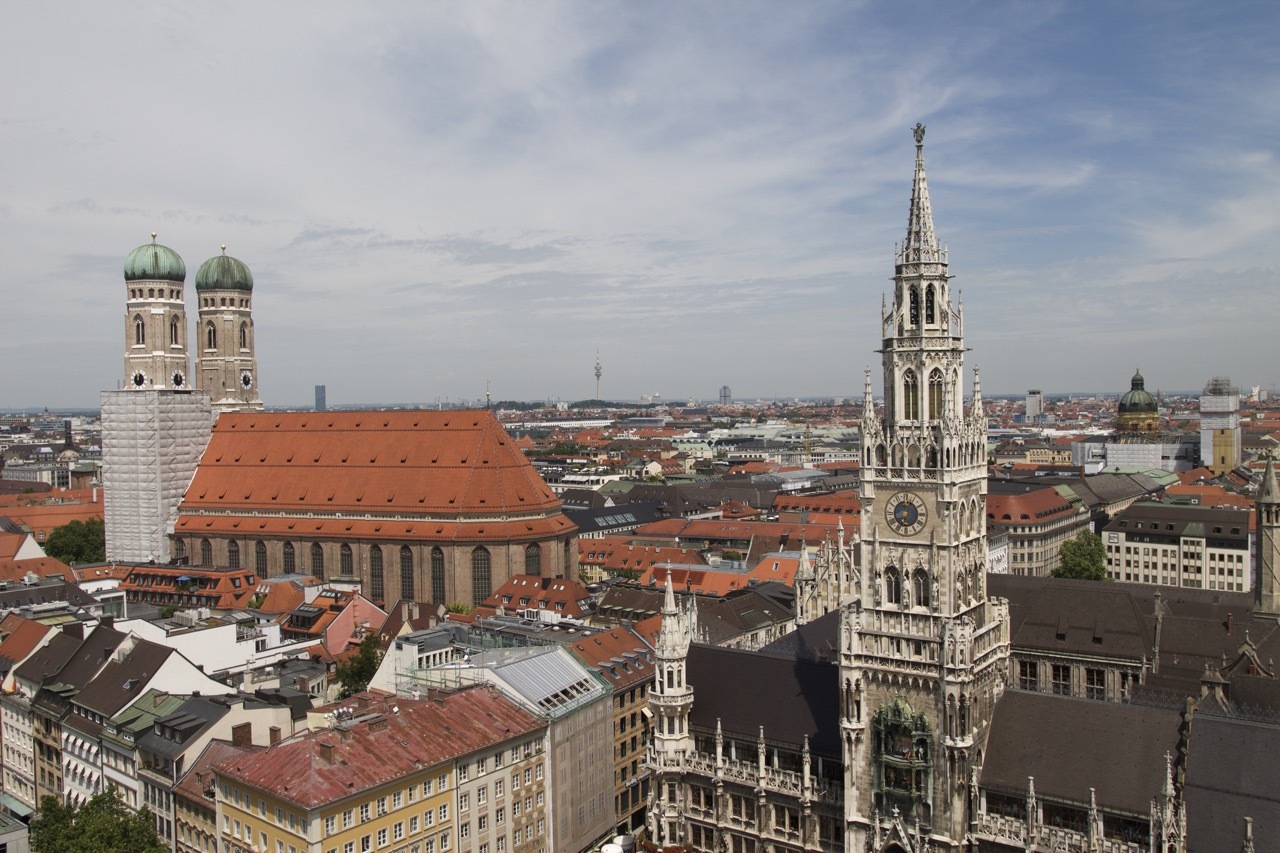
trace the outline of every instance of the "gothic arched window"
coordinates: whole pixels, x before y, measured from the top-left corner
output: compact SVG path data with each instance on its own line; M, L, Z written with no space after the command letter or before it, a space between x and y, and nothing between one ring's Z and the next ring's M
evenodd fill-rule
M924 607L928 607L930 603L929 597L929 581L927 573L923 568L916 570L913 576L913 603L918 606Z
M176 346L180 344L179 335L179 325L177 317L172 317L170 323L170 344Z
M231 568L240 569L240 547L238 542L234 541L228 542L227 565Z
M919 381L914 371L909 369L903 373L903 416L905 420L918 420L920 416L920 406Z
M340 575L349 576L353 574L353 553L349 544L343 543L340 549Z
M294 544L290 542L286 542L283 547L283 572L290 575L296 571L296 557Z
M415 596L415 585L413 557L411 548L407 545L400 548L400 598L412 600Z
M140 315L136 315L134 319L135 345L144 345L146 342L145 337L145 323Z
M255 569L259 576L265 577L267 572L267 551L265 543L262 540L255 543Z
M206 325L206 349L216 349L217 341L216 328L212 322Z
M370 548L370 599L376 601L382 601L384 597L384 577L383 554L379 546L375 545Z
M885 573L885 594L887 603L892 604L901 604L901 577L896 567L890 566Z
M317 542L312 544L310 552L310 556L311 560L310 565L312 576L320 580L324 580L324 554L322 545Z
M542 553L540 545L534 543L527 546L525 550L525 574L529 575L540 576L541 572Z
M913 287L910 289L909 302L909 324L913 327L919 328L920 320L920 304L919 291Z
M935 308L935 291L933 285L929 285L926 290L925 301L925 319L927 324L934 324L936 315Z
M211 566L213 562L211 541L207 539L202 539L200 545L200 564L204 566Z
M444 603L446 594L445 587L445 578L444 555L442 549L437 546L432 548L430 559L431 563L431 578L432 602L438 604Z
M485 547L481 546L474 549L472 553L472 573L473 603L477 605L482 603L490 596L492 579L491 570L491 559L489 551Z
M185 540L179 539L175 539L174 552L175 556L180 558L186 556L186 545Z
M929 419L937 419L943 417L943 376L942 371L936 368L930 372L928 385L929 399Z
M239 345L241 349L248 349L248 337L247 324L242 323L239 330Z

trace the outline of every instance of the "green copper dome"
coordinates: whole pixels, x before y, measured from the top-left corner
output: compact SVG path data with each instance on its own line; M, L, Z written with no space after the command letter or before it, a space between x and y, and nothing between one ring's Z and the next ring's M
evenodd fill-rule
M1145 390L1145 382L1140 372L1136 371L1131 381L1131 390L1127 392L1119 399L1119 413L1157 413L1158 407L1155 397Z
M253 278L247 266L239 260L226 255L224 245L223 254L209 259L200 266L195 276L195 286L197 291L214 290L230 290L253 291Z
M124 277L127 282L138 281L167 281L181 283L185 281L186 273L185 264L179 255L171 249L155 242L156 233L152 232L152 243L138 247L127 256L124 267Z

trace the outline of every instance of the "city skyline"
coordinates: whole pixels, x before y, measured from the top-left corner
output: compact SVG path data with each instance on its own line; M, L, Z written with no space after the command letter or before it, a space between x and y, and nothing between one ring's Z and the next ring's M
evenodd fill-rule
M910 126L921 120L938 229L971 318L964 331L987 393L1123 391L1136 365L1152 389L1195 390L1214 375L1268 388L1280 349L1266 322L1277 313L1280 166L1275 156L1280 71L1267 36L1280 16L1270 5L1132 4L1123 7L997 4L895 7L733 5L602 7L574 3L533 7L476 4L367 10L323 3L203 16L200 7L78 5L71 25L37 5L12 9L0 67L25 84L5 90L2 252L8 261L0 407L90 406L122 380L123 258L154 231L194 269L223 243L252 270L262 395L268 406L307 406L315 384L328 385L331 404L470 398L579 400L592 396L598 343L603 398L711 399L724 383L741 399L827 395L859 398L909 201Z

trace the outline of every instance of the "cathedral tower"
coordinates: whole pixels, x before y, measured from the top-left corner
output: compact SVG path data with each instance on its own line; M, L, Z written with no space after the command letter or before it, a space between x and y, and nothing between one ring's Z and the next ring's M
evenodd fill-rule
M967 830L970 773L980 762L993 707L1007 676L1009 636L1007 603L987 600L985 573L986 420L976 370L971 406L963 406L963 305L951 297L947 253L936 238L923 156L924 126L917 124L915 172L905 242L896 250L892 306L882 306L884 411L876 414L867 371L862 428L860 569L852 600L841 609L841 723L845 768L846 850L880 850L897 843L905 849L957 849Z
M184 291L186 271L184 262L176 252L156 242L156 233L152 232L152 242L134 249L126 258L124 272L127 294L126 302L124 367L126 388L136 390L168 389L173 390L190 390Z
M237 259L226 255L224 245L222 254L205 261L196 272L195 286L198 300L197 353L197 381L199 389L211 397L214 412L262 410L263 406L258 390L252 311L253 278L247 266Z
M106 553L109 560L165 562L171 558L170 541L179 504L210 435L212 419L208 396L195 392L190 381L184 296L185 265L176 252L155 242L155 232L150 243L133 250L126 258L125 389L103 392L101 400L102 446Z

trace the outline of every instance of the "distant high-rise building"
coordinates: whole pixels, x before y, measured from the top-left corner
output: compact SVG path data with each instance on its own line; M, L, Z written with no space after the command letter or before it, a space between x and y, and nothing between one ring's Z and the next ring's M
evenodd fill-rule
M326 385L316 385L314 390L315 392L315 411L319 412L327 410L326 397Z
M252 304L253 278L247 266L237 259L226 255L224 245L222 254L205 261L196 272L195 285L198 302L198 340L196 371L196 386L211 398L214 412L260 410L264 407L258 391L258 378L254 344L254 331L251 313Z
M725 406L730 405L732 397L730 386L726 385L722 385L719 392L719 399L720 405Z
M1033 423L1044 414L1044 396L1042 391L1037 389L1031 389L1026 393L1025 412L1025 423Z
M1200 451L1202 463L1217 475L1223 474L1241 465L1242 438L1239 411L1239 392L1226 377L1215 377L1207 383L1200 398Z

